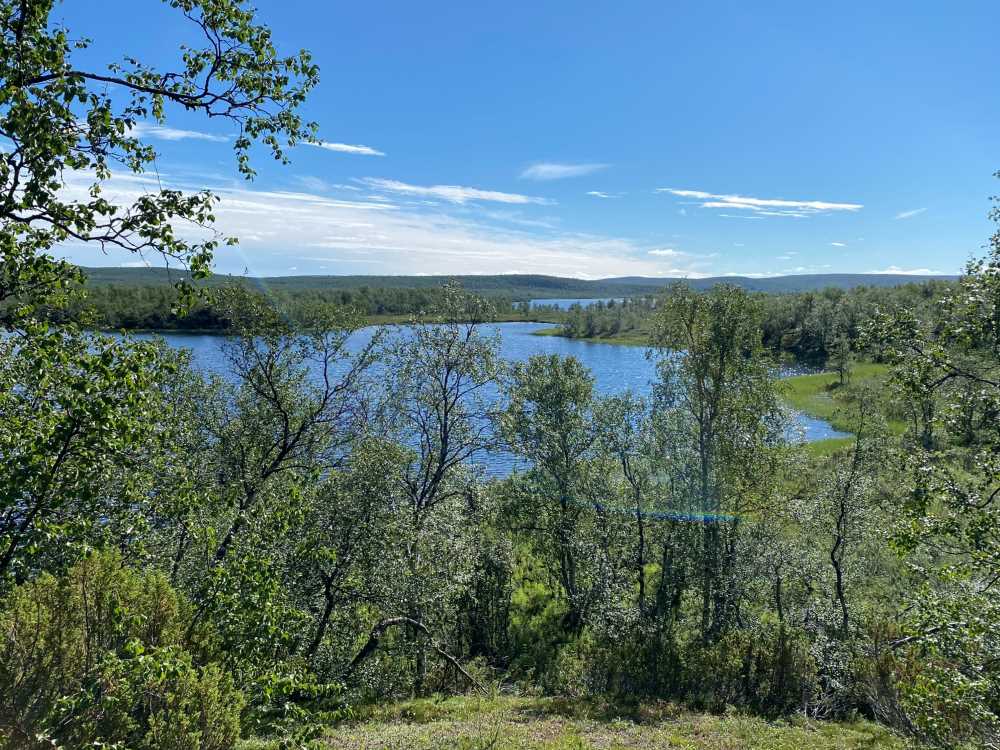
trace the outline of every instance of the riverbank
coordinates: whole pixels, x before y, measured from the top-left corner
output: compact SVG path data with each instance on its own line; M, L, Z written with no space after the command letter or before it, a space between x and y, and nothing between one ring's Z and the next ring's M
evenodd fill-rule
M414 750L443 750L447 748L492 748L496 750L587 750L599 748L619 748L623 750L652 750L662 748L686 748L690 750L728 750L732 748L753 748L757 750L842 750L904 750L910 746L905 740L879 725L861 721L844 723L809 720L799 716L776 720L734 714L716 715L692 712L665 701L626 704L582 699L511 697L487 698L462 697L416 700L359 710L359 718L330 729L315 745L328 750L408 748ZM269 744L245 743L243 750L264 750Z
M824 420L837 430L847 432L855 432L854 416L857 410L861 394L868 390L879 392L884 390L890 371L889 365L869 362L853 363L849 376L844 384L840 383L839 375L831 372L794 376L782 380L781 386L784 399L796 410ZM850 444L852 437L816 441L807 445L809 452L821 455L833 452ZM906 430L906 424L895 415L884 409L883 413L888 431L896 436ZM883 397L879 403L886 403Z

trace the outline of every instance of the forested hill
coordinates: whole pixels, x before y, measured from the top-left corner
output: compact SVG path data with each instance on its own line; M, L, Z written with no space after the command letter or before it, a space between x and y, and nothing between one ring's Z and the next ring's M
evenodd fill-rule
M626 277L591 280L538 275L389 276L286 276L261 278L220 275L213 277L208 283L212 285L228 284L238 280L275 291L336 290L354 290L364 288L397 289L422 289L437 288L449 281L459 280L468 291L486 295L502 295L516 301L550 298L593 298L641 295L655 293L679 278ZM686 280L695 289L706 289L723 282L735 285L751 291L770 292L803 292L833 287L846 289L861 286L889 287L935 279L956 279L956 276L885 274L816 274L752 278L737 275ZM89 283L94 286L113 285L143 286L174 283L185 276L182 272L156 268L85 268Z

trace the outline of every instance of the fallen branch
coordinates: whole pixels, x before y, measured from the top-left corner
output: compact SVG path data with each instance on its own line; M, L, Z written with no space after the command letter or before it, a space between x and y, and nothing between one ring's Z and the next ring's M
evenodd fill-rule
M888 644L890 648L895 649L915 641L918 641L936 634L942 631L967 626L967 622L950 622L929 629L921 633L916 634L897 639Z
M434 651L458 670L476 689L485 694L490 693L482 684L466 671L456 659L446 651L432 636L429 630L423 623L405 616L400 616L384 619L377 623L372 630L368 640L352 660L344 672L343 677L347 678L366 660L374 653L387 630L393 627L401 625L408 625L421 632L426 636L430 645Z

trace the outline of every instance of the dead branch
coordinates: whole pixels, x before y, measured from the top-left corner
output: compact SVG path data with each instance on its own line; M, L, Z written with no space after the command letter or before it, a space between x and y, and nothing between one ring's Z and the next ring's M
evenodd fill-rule
M376 651L381 639L390 628L401 625L408 625L424 634L427 638L432 649L459 671L476 689L485 694L489 692L478 680L468 673L456 659L446 651L432 636L429 630L423 623L405 616L385 618L375 625L370 634L369 639L352 660L342 676L346 678L353 674L356 669Z

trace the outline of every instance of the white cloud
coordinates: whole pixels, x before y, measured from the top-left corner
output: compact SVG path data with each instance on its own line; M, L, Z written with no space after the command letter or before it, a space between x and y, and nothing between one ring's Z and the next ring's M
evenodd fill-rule
M517 269L529 273L588 278L630 275L704 277L710 261L705 257L674 258L670 268L664 268L663 259L647 255L651 247L628 238L582 233L542 227L525 228L491 220L489 214L496 211L454 201L431 207L338 198L316 193L257 189L230 183L207 185L201 180L186 182L164 180L164 187L188 190L208 187L221 199L215 209L217 231L241 238L241 245L217 252L217 270L221 273L245 273L262 276L285 274L293 264L299 273L442 274L466 273L497 274ZM105 182L105 198L124 206L159 186L124 176ZM136 256L113 250L103 257L84 245L66 245L61 249L70 260L86 265L134 262ZM86 199L90 178L80 173L67 178L66 199ZM205 237L203 230L178 222L177 233L186 238ZM160 259L149 256L155 266Z
M718 275L725 277L734 277L757 278L768 278L781 275L782 274L771 271L759 272L730 271Z
M137 122L129 131L129 135L138 138L151 138L171 141L190 140L202 140L214 142L225 142L229 140L228 136L211 134L198 131L179 129L146 122Z
M612 198L613 196L607 193L600 191L589 191L585 194L587 195L604 199Z
M840 242L830 242L830 245L836 247L847 247L846 243Z
M660 188L655 192L671 194L678 197L695 199L702 208L731 210L736 209L748 211L757 216L782 216L802 218L812 215L840 211L854 212L864 208L862 204L809 200L764 199L731 194L717 194L699 190ZM728 218L737 218L728 214L719 214Z
M648 255L667 257L680 257L688 254L668 248L664 248L662 249L654 249L647 251Z
M946 272L938 270L934 270L926 268L905 269L894 265L891 265L884 269L867 271L866 273L875 274L915 275L944 275Z
M923 213L928 209L926 208L919 208L901 212L895 215L896 220L908 219Z
M462 204L472 201L485 201L512 204L550 204L549 200L542 198L454 185L418 186L395 180L368 177L360 181L373 189L399 194L438 198L453 203Z
M520 177L526 179L546 181L583 176L608 168L609 164L597 163L584 163L576 164L543 162L531 165L522 171Z
M385 153L366 145L355 145L323 141L325 142L313 143L306 142L305 145L308 145L336 152L360 155L377 156L385 156Z

